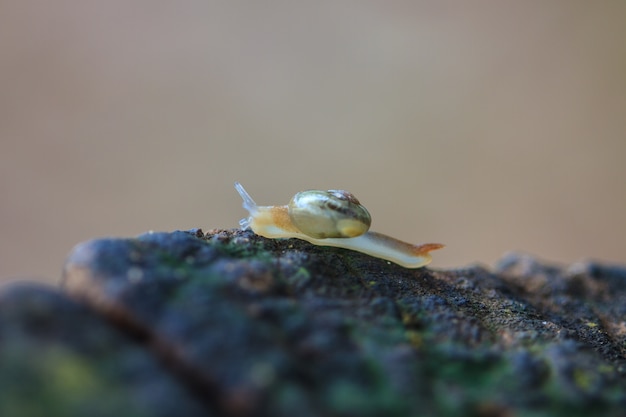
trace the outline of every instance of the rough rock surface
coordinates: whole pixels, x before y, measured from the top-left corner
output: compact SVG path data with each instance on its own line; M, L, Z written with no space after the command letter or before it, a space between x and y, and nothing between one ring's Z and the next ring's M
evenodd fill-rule
M586 263L559 269L523 255L507 255L492 272L480 266L456 270L408 269L355 252L314 246L298 240L269 240L241 230L215 230L206 234L198 231L147 234L131 239L98 239L78 245L67 259L61 288L18 284L0 290L0 416L9 416L337 416L617 416L626 415L626 267Z

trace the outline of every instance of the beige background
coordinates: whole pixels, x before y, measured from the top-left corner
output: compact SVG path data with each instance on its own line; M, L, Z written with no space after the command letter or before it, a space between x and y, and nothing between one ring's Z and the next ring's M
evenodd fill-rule
M75 243L99 236L131 236L150 230L233 227L244 213L231 183L239 179L260 204L285 204L295 191L310 188L346 188L355 193L373 214L373 229L413 242L437 241L449 245L435 256L434 267L461 266L476 262L491 264L506 251L520 249L565 264L587 257L626 263L626 1L565 0L512 2L490 1L273 1L257 2L189 0L88 1L76 0L45 1L21 0L0 4L0 280L27 278L57 281L65 256Z

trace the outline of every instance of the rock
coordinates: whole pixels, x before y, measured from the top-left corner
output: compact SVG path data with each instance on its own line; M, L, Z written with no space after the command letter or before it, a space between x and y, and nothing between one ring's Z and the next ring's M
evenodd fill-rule
M158 359L146 353L145 348L136 338L117 328L87 306L77 303L58 290L35 284L14 284L0 292L0 415L13 417L32 416L168 416L177 415L204 416L204 406L187 392L177 379L164 370Z
M29 409L9 408L4 404L61 404L45 415L95 415L352 416L397 416L622 415L626 402L626 267L581 262L568 268L548 265L526 255L508 254L492 271L479 267L445 271L411 270L362 254L339 249L314 246L299 240L268 240L245 230L197 231L147 234L131 239L99 239L78 245L67 259L61 290L33 286L6 288L0 295L0 353L12 372L0 372L0 415L27 416ZM11 375L24 373L28 382L8 390Z

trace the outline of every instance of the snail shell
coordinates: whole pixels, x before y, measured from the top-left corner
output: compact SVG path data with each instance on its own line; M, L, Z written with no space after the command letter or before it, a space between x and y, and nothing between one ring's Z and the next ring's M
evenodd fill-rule
M288 205L288 213L291 220L298 229L309 236L319 239L332 238L349 238L359 236L367 232L371 224L371 217L366 208L361 205L354 195L344 190L331 190L327 191L315 190L310 190L296 193Z

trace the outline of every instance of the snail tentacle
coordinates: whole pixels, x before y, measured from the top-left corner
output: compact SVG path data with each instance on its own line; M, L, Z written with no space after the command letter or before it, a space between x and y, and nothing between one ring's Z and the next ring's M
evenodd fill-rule
M239 193L243 200L243 208L250 212L250 214L251 214L256 211L258 206L252 198L247 192L244 188L239 182L235 182L235 187L238 193Z

